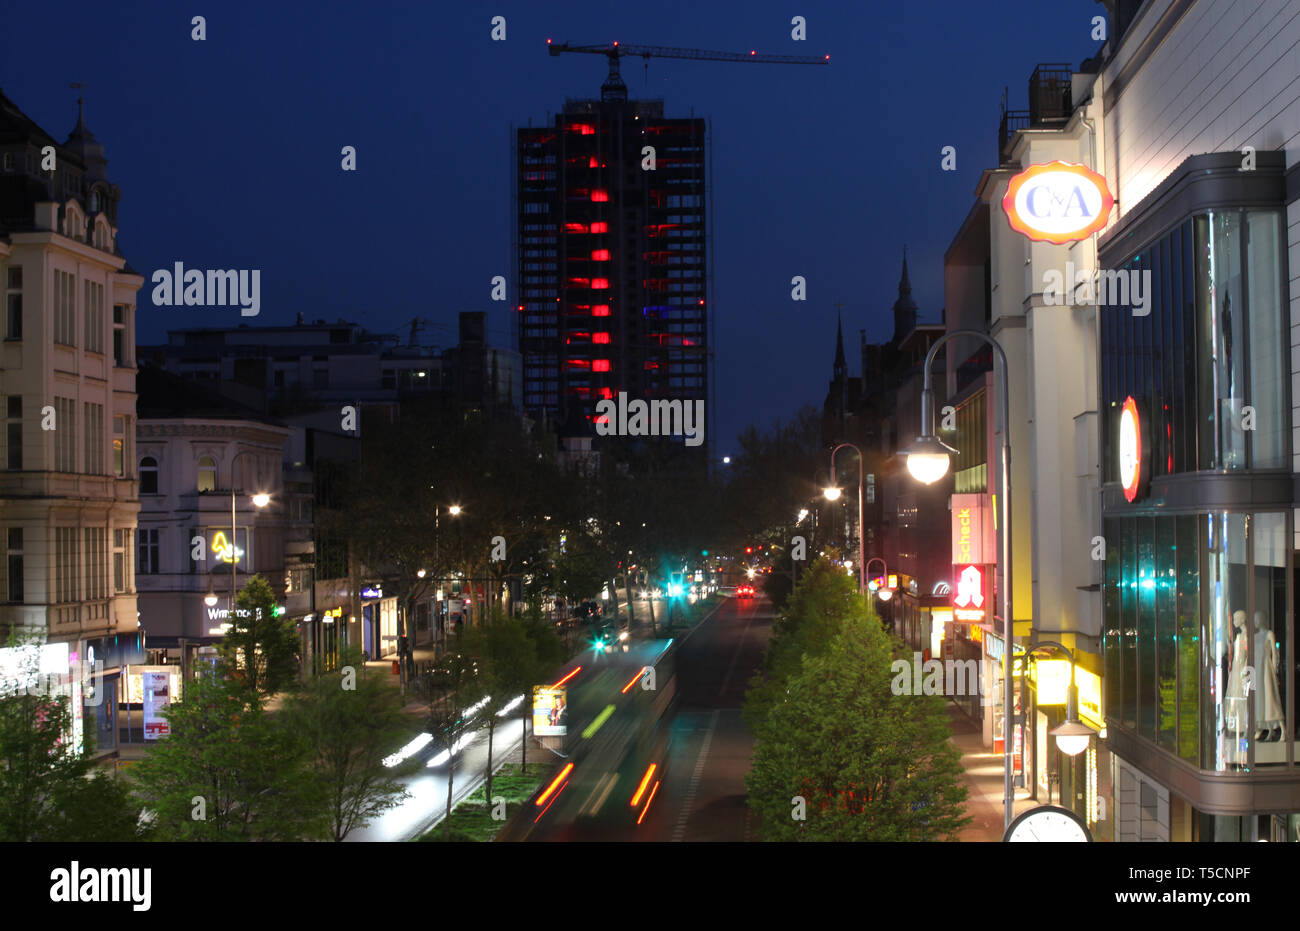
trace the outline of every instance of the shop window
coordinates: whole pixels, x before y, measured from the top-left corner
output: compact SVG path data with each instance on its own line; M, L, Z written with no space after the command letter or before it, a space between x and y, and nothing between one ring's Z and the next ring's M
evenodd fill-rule
M7 542L8 602L22 603L24 599L24 575L23 528L9 528L7 532Z

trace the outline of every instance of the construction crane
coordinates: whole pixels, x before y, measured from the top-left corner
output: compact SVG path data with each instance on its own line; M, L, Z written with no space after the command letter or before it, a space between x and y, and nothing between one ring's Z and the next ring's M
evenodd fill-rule
M627 89L620 72L620 59L625 56L641 56L647 63L651 57L715 61L792 64L824 65L829 64L830 55L818 56L760 54L752 50L749 54L741 53L657 46L621 45L618 41L605 45L573 45L567 42L557 44L547 39L549 55L555 56L568 52L606 55L609 61L610 72L602 88L603 99L626 99Z

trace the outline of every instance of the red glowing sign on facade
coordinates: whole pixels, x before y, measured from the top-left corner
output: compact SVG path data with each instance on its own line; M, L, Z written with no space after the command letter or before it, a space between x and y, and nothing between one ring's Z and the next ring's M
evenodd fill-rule
M1126 501L1133 502L1144 493L1149 477L1149 445L1146 439L1146 425L1141 415L1138 402L1130 395L1124 402L1120 416L1118 445L1119 467L1119 476Z
M590 232L594 234L601 233L608 233L608 223L605 221L595 221L590 224Z
M600 289L608 289L610 286L609 280L605 278L592 278L590 285L591 289L595 290Z
M608 332L594 332L591 340L593 344L609 344L611 341L611 334Z
M591 192L591 201L596 202L606 202L610 199L608 193L603 189L596 189Z
M606 359L596 359L591 361L591 371L596 372L610 372L610 360Z
M610 260L610 252L606 249L598 249L591 252L591 259L594 261L606 261Z
M591 315L594 317L607 317L611 314L609 305L594 305L591 309Z
M972 565L959 567L953 599L954 620L966 622L979 622L985 620L986 612L984 606L986 599L984 573L980 566Z

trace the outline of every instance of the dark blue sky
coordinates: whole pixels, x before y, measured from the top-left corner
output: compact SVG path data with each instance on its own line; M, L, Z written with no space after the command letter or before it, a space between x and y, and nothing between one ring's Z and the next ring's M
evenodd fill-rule
M488 300L492 275L511 276L510 127L547 121L567 97L597 97L607 64L597 55L548 56L544 39L833 56L828 67L715 63L665 59L623 62L631 96L664 98L667 115L701 114L712 120L717 399L716 449L723 455L742 426L788 418L801 404L823 401L834 347L835 304L843 301L846 337L887 338L904 242L923 321L938 321L942 304L942 253L969 207L980 171L994 160L1000 95L1009 84L1011 108L1025 109L1027 79L1037 62L1079 62L1095 51L1089 19L1105 12L1094 0L865 3L753 0L746 2L385 3L379 2L64 3L9 4L0 81L5 93L61 142L76 122L74 81L86 82L86 123L106 148L110 178L123 188L120 234L124 255L144 275L178 260L193 268L261 268L263 310L254 325L343 316L377 330L405 333L413 316L433 319L432 342L452 344L457 311L488 309L490 334L502 344L511 340L510 306ZM239 323L236 308L153 308L148 283L140 293L139 340L160 342L168 328ZM790 278L808 278L808 302L790 302ZM343 145L358 147L358 172L339 170ZM938 170L943 145L957 146L957 172ZM490 41L490 18L507 17L507 41ZM207 17L207 41L191 41L190 17ZM792 16L807 18L807 42L790 40Z

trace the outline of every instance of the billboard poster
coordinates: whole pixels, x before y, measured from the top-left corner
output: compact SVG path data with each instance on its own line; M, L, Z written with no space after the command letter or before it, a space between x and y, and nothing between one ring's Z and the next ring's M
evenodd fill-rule
M144 736L145 740L154 740L169 736L170 728L164 716L165 710L170 703L170 674L166 671L144 671L142 675Z
M533 686L533 733L537 736L565 736L567 732L567 691L564 687L541 686Z

